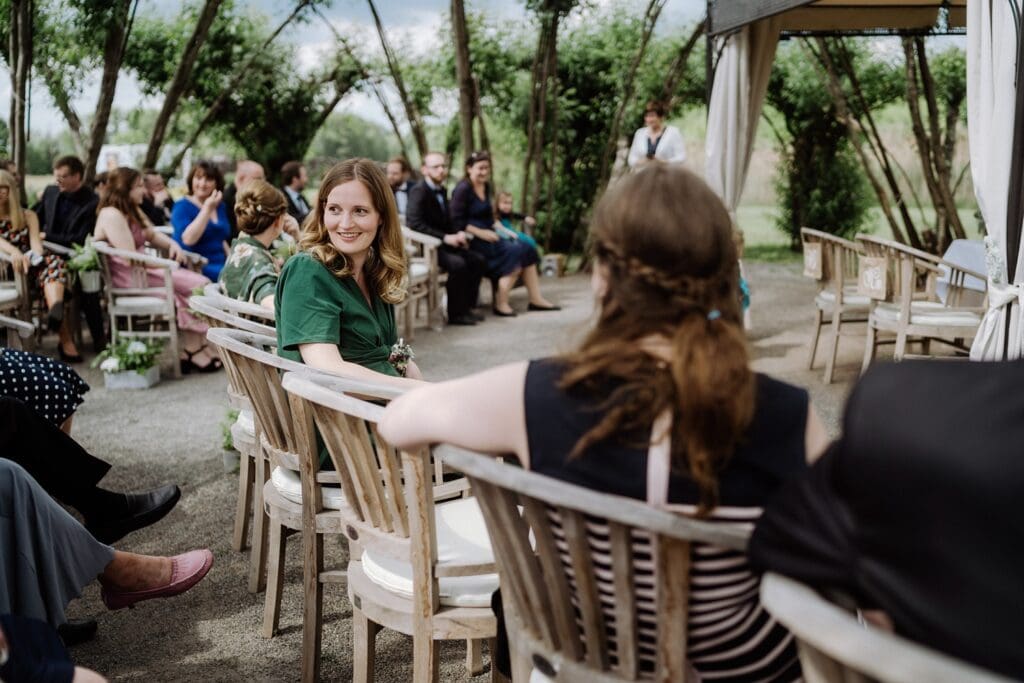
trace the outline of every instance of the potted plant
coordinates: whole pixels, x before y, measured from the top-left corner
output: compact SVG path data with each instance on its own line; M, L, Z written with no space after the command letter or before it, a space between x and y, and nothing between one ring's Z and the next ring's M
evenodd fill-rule
M135 339L122 338L115 342L111 342L92 362L92 367L99 367L104 373L105 386L109 389L145 389L156 384L160 380L159 366L157 361L162 349L162 343Z
M88 237L84 246L76 244L72 245L74 253L66 262L67 268L76 273L81 283L83 292L90 293L97 292L101 289L100 266L98 253L92 244L92 238Z

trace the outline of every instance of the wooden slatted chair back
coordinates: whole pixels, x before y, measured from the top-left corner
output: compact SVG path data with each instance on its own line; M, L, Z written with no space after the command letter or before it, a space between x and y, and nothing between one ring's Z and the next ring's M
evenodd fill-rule
M811 276L811 272L820 272L816 278L824 284L831 283L834 287L856 283L858 272L858 258L863 250L856 242L828 233L808 228L801 228L801 239L804 246L805 260L805 275ZM819 258L820 268L815 269L815 258Z
M276 315L275 311L262 306L256 303L241 301L228 296L224 293L221 284L215 282L204 286L203 296L207 297L213 305L228 313L240 318L258 323L271 328L275 327Z
M933 683L1008 683L1010 679L922 646L892 633L874 628L867 628L850 612L827 600L806 585L777 574L767 573L761 583L761 600L766 609L796 636L805 682L812 683L852 682L915 683L926 681Z
M887 280L887 293L883 298L866 292L877 300L894 301L917 299L933 301L937 299L936 290L937 277L942 274L937 264L941 259L925 252L912 248L895 241L877 237L872 235L858 234L856 240L862 246L865 256L885 260L885 276ZM904 292L908 293L907 297L903 296Z
M435 452L450 466L466 474L484 514L499 570L508 633L512 643L513 659L561 682L653 680L682 683L695 674L686 662L692 545L698 543L742 551L749 533L748 527L696 520L631 499L599 493L448 446L440 446Z

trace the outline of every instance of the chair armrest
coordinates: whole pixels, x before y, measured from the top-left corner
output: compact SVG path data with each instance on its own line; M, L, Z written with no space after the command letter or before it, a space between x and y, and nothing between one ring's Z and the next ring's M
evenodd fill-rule
M35 326L31 323L6 316L0 315L0 327L5 327L16 331L20 338L26 339L33 335L35 331Z
M151 266L172 269L178 268L179 264L174 260L157 257L128 250L114 248L105 242L101 241L97 241L93 243L98 252L110 256L115 256L133 262Z
M442 240L427 234L418 232L406 227L402 227L403 237L409 240L425 246L426 247L437 248L442 244Z
M42 244L45 250L57 255L65 257L70 257L74 255L73 249L50 241L43 240Z

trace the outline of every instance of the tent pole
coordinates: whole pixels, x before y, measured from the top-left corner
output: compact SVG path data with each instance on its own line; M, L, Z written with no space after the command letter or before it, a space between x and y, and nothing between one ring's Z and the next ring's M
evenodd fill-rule
M1024 33L1024 11L1018 15L1017 47L1015 89L1015 104L1013 138L1011 156L1009 190L1007 202L1007 220L1006 233L1007 255L1007 271L1008 283L1013 283L1017 269L1022 227L1024 223L1024 42L1021 38Z

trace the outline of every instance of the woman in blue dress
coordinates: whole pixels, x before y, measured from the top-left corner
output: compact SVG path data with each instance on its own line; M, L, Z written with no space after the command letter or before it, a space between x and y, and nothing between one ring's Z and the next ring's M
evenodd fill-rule
M494 213L491 202L491 188L489 182L491 170L490 156L485 152L477 151L468 156L465 167L466 175L453 190L450 206L452 223L455 231L464 230L474 237L470 247L484 256L487 262L488 275L492 280L497 279L493 305L493 314L504 317L511 317L517 315L509 303L509 294L520 274L528 291L529 303L528 310L535 311L560 310L557 306L545 299L540 291L537 267L538 257L536 250L523 241L503 240L496 231Z
M185 249L199 254L209 259L202 272L205 276L216 282L229 252L228 241L232 232L223 200L224 176L213 163L201 160L194 165L187 179L189 194L175 203L172 210L171 221L174 230L173 238Z

